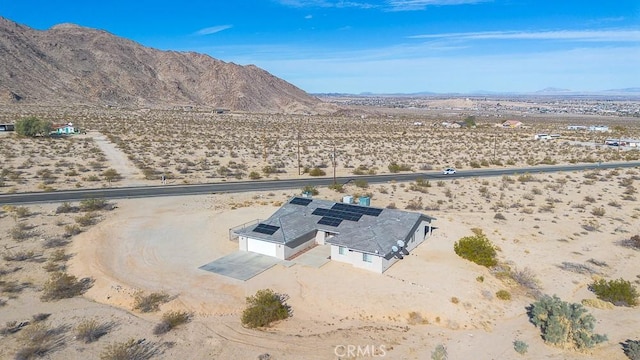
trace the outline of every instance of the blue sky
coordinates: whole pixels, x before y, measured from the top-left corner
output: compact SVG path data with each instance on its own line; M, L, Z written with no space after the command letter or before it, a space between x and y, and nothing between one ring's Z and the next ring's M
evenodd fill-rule
M585 91L640 87L640 0L380 0L264 0L154 1L142 0L76 1L0 1L0 16L42 30L66 22L104 30L158 49L202 52L224 61L245 65L254 64L309 92L377 93L450 92L467 93L482 90L501 92L529 92L551 87Z

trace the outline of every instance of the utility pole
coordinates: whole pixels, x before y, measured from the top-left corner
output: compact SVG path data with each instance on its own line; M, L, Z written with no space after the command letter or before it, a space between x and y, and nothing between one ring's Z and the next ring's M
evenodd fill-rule
M333 181L334 187L336 184L336 150L335 145L334 143L333 150L332 158L333 172Z
M301 134L300 133L300 125L298 125L297 140L297 153L298 171L299 175L301 175L301 170L300 143Z
M497 144L496 139L497 137L495 131L494 134L494 151L493 158L495 163L496 157L496 152Z

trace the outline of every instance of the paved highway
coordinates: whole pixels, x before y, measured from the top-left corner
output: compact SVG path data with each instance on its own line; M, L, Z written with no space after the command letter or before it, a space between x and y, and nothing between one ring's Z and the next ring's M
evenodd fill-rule
M316 186L327 186L333 182L333 178L310 178L282 180L231 182L185 185L173 185L88 189L46 192L20 193L0 195L0 205L9 204L47 203L78 201L89 198L119 199L126 198L135 198L223 193L232 193L252 191L264 191L286 189L300 189L307 185ZM507 175L579 171L584 170L640 167L640 162L627 162L623 163L582 164L549 166L541 166L521 168L502 168L462 170L452 175L443 175L441 171L435 171L395 174L355 176L341 177L336 178L338 183L346 183L355 179L362 179L371 184L395 181L411 181L421 178L428 180L439 180L474 177L487 177Z

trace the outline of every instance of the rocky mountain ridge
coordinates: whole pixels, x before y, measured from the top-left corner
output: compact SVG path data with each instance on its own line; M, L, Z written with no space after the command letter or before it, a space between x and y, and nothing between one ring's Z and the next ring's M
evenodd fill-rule
M145 107L197 106L252 112L273 113L314 113L326 111L328 105L289 83L253 65L242 66L222 61L203 54L191 52L162 51L143 46L130 40L118 37L105 31L81 27L73 24L59 24L45 31L36 30L0 17L0 103L27 103L53 105L105 105L136 108Z

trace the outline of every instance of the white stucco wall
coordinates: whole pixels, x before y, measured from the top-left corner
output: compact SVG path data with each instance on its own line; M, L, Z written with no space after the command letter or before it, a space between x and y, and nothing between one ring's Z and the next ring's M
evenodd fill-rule
M354 267L364 269L378 273L383 273L383 267L382 265L384 260L382 257L374 255L371 256L373 262L367 262L363 261L363 253L356 251L349 251L349 249L346 249L346 255L339 255L339 247L336 245L331 245L331 260L336 261L342 262L350 264Z
M239 250L242 251L247 251L247 237L245 236L239 236L238 240L239 244Z

